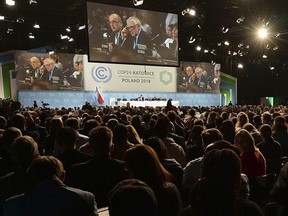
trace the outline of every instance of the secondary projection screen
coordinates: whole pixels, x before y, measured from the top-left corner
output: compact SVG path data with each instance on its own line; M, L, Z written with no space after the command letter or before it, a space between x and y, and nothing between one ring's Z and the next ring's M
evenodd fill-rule
M168 13L137 9L97 3L87 2L87 25L89 48L89 61L98 62L136 64L171 66L179 66L178 39L178 18L177 14Z

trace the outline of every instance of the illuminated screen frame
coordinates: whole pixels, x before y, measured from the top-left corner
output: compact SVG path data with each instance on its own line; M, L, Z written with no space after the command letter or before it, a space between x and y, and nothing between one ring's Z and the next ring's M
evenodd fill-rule
M178 38L178 15L173 13L163 12L126 7L108 4L98 3L86 1L86 18L88 49L88 61L91 62L114 63L144 65L179 67L180 63L179 56L180 55L178 41L173 39L165 43L167 38L166 31L168 24L173 24L168 27L173 28L173 29L171 37ZM114 13L119 14L121 19L125 18L126 20L130 17L137 16L141 22L141 29L139 25L135 24L135 20L129 22L127 27L127 22L117 22L118 26L112 28L113 23L109 20L109 16ZM120 36L122 30L121 39L116 39L116 33L118 30ZM127 33L127 37L123 37L123 33ZM135 43L135 37L138 41Z

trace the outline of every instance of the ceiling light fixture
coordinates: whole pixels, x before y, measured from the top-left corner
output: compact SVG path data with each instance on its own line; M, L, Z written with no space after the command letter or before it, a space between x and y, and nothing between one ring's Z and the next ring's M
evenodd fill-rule
M228 32L229 30L229 28L227 27L222 27L222 33L224 33L224 34Z
M6 4L10 6L15 6L15 0L6 0Z
M144 0L133 0L134 7L135 6L139 6L143 4L144 2Z
M32 4L36 4L39 3L35 0L29 0L29 4L32 5Z
M77 24L77 29L80 30L82 30L86 28L86 27L85 23L84 25L79 24L78 26Z
M201 49L201 46L197 45L199 46L196 46L196 50L199 51L201 51L202 47Z
M194 43L196 40L196 38L192 36L191 36L188 42L190 44Z
M230 45L229 41L224 41L224 45L229 46Z
M66 35L62 35L61 33L60 38L63 39L61 40L68 39L68 36Z
M35 23L33 27L37 29L41 28L39 27L41 26L37 23Z
M236 66L240 69L243 69L244 67L245 66L241 63L238 63L238 66Z
M67 32L71 32L71 29L69 25L66 29Z
M29 38L31 39L35 39L35 35L34 37L33 33L30 32L28 35Z
M266 29L262 27L262 29L261 27L258 31L258 37L261 39L263 39L267 37L268 35L267 29Z
M266 59L268 56L264 54L263 54L262 58Z
M5 17L1 15L0 16L0 20L5 20Z

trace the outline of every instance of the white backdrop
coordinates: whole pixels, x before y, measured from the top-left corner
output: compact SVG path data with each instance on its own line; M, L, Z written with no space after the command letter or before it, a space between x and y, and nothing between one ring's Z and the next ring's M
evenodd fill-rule
M176 92L176 85L177 71L175 67L167 67L135 65L117 64L95 63L89 62L87 57L85 54L84 59L84 89L87 91L95 91L96 87L100 87L101 90L107 92L164 92Z

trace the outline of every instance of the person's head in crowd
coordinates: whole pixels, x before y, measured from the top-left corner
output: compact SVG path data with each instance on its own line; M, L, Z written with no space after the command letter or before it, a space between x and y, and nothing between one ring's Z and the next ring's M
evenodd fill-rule
M273 132L274 131L287 131L288 125L286 122L284 117L282 116L278 116L274 119L272 127Z
M137 17L133 16L131 17L129 17L126 22L127 24L126 28L128 29L132 37L136 37L139 33L141 30L141 26L142 26L140 21Z
M221 126L220 130L223 136L223 139L232 143L234 143L234 138L236 133L235 131L235 127L231 120L224 120Z
M55 61L51 58L49 57L45 59L44 60L44 65L47 71L50 72L54 69L55 65Z
M7 125L7 121L5 117L1 116L0 117L0 129L6 129Z
M201 137L203 130L204 132L204 127L203 127L200 125L194 125L191 130L190 137L190 138L193 143L194 144L201 145L202 143L202 135Z
M220 150L224 149L228 149L232 150L239 156L240 156L240 152L238 148L234 145L229 142L230 141L222 140L218 140L208 145L205 150L205 155L208 151L209 152L216 149Z
M60 129L64 127L64 125L61 117L59 116L55 116L51 119L49 129L49 134L51 138L55 139Z
M34 56L30 58L30 63L31 67L35 70L35 69L39 69L41 66L42 65L40 59L38 57Z
M191 121L191 128L195 125L199 125L203 127L204 129L205 124L203 120L201 119L194 119L194 121Z
M224 111L219 115L222 117L223 121L227 120L228 118L229 120L229 116L228 112Z
M150 146L156 153L160 161L164 159L167 159L168 157L168 153L167 149L165 145L161 139L157 137L153 137L149 138L147 141L146 140L144 144Z
M167 115L170 121L174 123L176 122L177 115L175 111L171 110L169 111L168 111Z
M239 149L241 153L246 152L254 152L256 149L254 138L252 136L248 131L244 129L241 129L236 133L234 143Z
M140 137L138 133L135 128L131 125L126 125L126 126L128 130L128 141L134 144L142 144L141 138Z
M22 136L22 131L15 127L10 127L6 129L5 130L1 138L1 141L2 145L7 152L8 152L11 145L16 138Z
M262 138L266 141L272 138L272 130L271 126L267 124L263 124L260 128L259 130Z
M150 147L146 145L137 145L126 151L125 160L128 172L130 177L134 178L139 179L149 185L153 190L157 188L163 188L170 179L170 174L162 165L159 160L157 155L154 150Z
M32 137L28 136L18 136L13 142L10 147L10 154L13 161L17 164L18 168L23 169L27 169L34 159L39 156L38 150L38 146L37 144Z
M108 19L109 19L109 24L111 28L111 29L113 32L117 32L121 30L123 26L122 20L120 16L117 14L114 13L110 15Z
M207 124L213 124L214 125L215 124L215 120L217 116L217 113L214 111L210 111L212 112L209 112L207 119Z
M171 130L170 121L167 116L163 118L159 118L156 123L153 130L154 135L160 138L160 139L165 138L167 138Z
M202 139L202 145L205 150L207 146L212 143L219 140L223 140L223 136L221 132L218 129L214 128L209 128L211 129L206 129L202 131L201 135Z
M233 150L227 149L223 149L221 150L213 150L206 153L203 159L201 167L202 174L201 177L193 188L191 192L191 197L190 206L200 215L233 215L237 212L238 208L237 202L239 197L240 184L241 174L241 161L239 157Z
M129 179L121 182L116 185L110 192L108 197L108 201L109 215L112 216L157 216L157 201L154 193L152 189L145 183L137 179Z
M107 127L111 129L113 131L115 127L115 126L119 124L119 122L116 118L112 118L110 119L109 119L107 123Z
M253 133L258 132L257 128L252 124L251 123L248 123L244 124L242 128L247 130L248 132Z
M65 178L65 173L63 165L61 161L56 158L52 156L40 156L34 160L29 168L28 168L27 172L28 178L32 185L35 186L40 183L47 180L59 180L63 182Z
M65 127L60 129L57 135L56 139L58 143L61 147L64 150L62 151L73 149L76 147L77 135L77 133L75 129L71 127L67 126Z
M247 114L244 112L239 112L237 116L237 122L235 127L237 128L235 129L239 129L241 128L247 123L249 123L249 119Z
M21 131L25 130L26 119L25 119L24 115L20 114L22 113L18 113L13 117L12 122L13 126L21 130Z
M126 126L124 124L120 123L116 125L113 130L113 143L115 144L119 144L119 145L123 144L125 145L127 143L128 139L128 130Z
M263 113L262 116L262 120L263 124L270 124L271 126L272 121L272 117L270 113L267 111Z
M97 157L108 157L113 145L112 146L113 133L111 129L105 126L97 126L97 127L90 130L89 133L89 143L91 146L94 152L94 155Z
M65 121L65 125L68 127L71 127L76 130L79 128L79 120L75 117L70 117Z
M90 130L97 127L98 126L100 126L99 122L95 119L90 119L86 121L83 126L83 134L88 136Z

